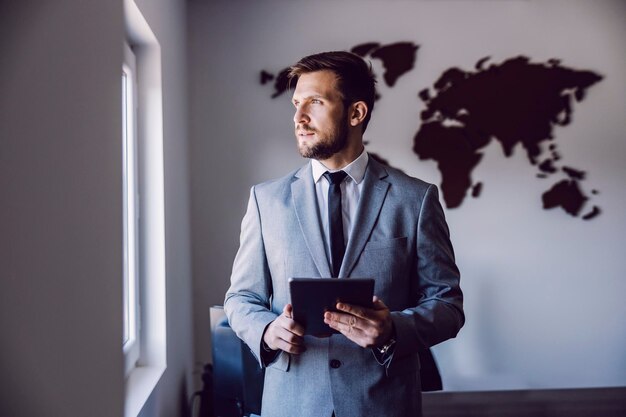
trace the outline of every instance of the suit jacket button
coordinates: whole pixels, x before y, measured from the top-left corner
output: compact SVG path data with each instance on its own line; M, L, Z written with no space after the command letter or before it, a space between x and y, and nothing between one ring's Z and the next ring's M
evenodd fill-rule
M330 364L331 368L336 369L340 367L341 366L341 362L339 360L333 359L330 362Z

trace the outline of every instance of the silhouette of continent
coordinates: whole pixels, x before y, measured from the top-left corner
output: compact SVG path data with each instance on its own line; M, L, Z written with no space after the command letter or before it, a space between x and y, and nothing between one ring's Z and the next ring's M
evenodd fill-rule
M572 101L582 101L588 88L601 80L602 76L589 71L580 71L562 67L559 60L550 60L546 63L531 63L528 57L520 56L485 67L489 57L478 60L474 71L464 71L458 68L451 68L444 72L434 85L434 95L428 89L420 91L419 96L426 105L421 117L423 124L414 137L413 150L420 159L431 159L436 161L442 176L442 192L447 208L459 207L472 186L471 173L482 157L481 150L494 139L500 144L506 157L510 157L515 147L521 144L531 165L538 165L542 178L560 171L556 164L560 157L553 142L548 148L548 156L542 149L542 143L554 140L554 125L565 126L572 121ZM581 208L574 211L570 192L568 201L560 200L555 204L564 208L569 214L577 216ZM564 166L562 172L582 180L585 172ZM552 193L550 198L566 198L564 193Z

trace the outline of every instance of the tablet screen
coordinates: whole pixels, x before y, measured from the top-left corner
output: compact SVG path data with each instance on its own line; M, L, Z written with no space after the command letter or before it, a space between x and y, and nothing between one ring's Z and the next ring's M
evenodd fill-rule
M374 291L374 279L369 278L292 278L289 281L294 320L305 328L305 334L321 337L337 332L324 323L324 311L336 311L336 303L340 301L346 303L371 308Z

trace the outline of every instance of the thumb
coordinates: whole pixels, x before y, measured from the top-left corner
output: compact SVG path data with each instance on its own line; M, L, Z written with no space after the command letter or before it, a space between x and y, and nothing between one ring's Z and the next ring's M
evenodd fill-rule
M288 303L288 304L285 305L283 309L283 315L284 315L289 318L292 318L292 314L293 310L292 305Z
M388 309L388 308L383 301L376 296L374 296L373 299L373 309L376 310L381 310Z

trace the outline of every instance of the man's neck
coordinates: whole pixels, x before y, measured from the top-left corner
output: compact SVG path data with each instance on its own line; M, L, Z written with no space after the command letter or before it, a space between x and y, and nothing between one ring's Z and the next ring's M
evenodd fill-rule
M343 168L348 165L359 157L363 151L364 147L362 141L357 142L359 143L354 143L354 145L349 145L341 151L335 154L329 158L324 160L319 160L322 164L330 170L338 170Z

